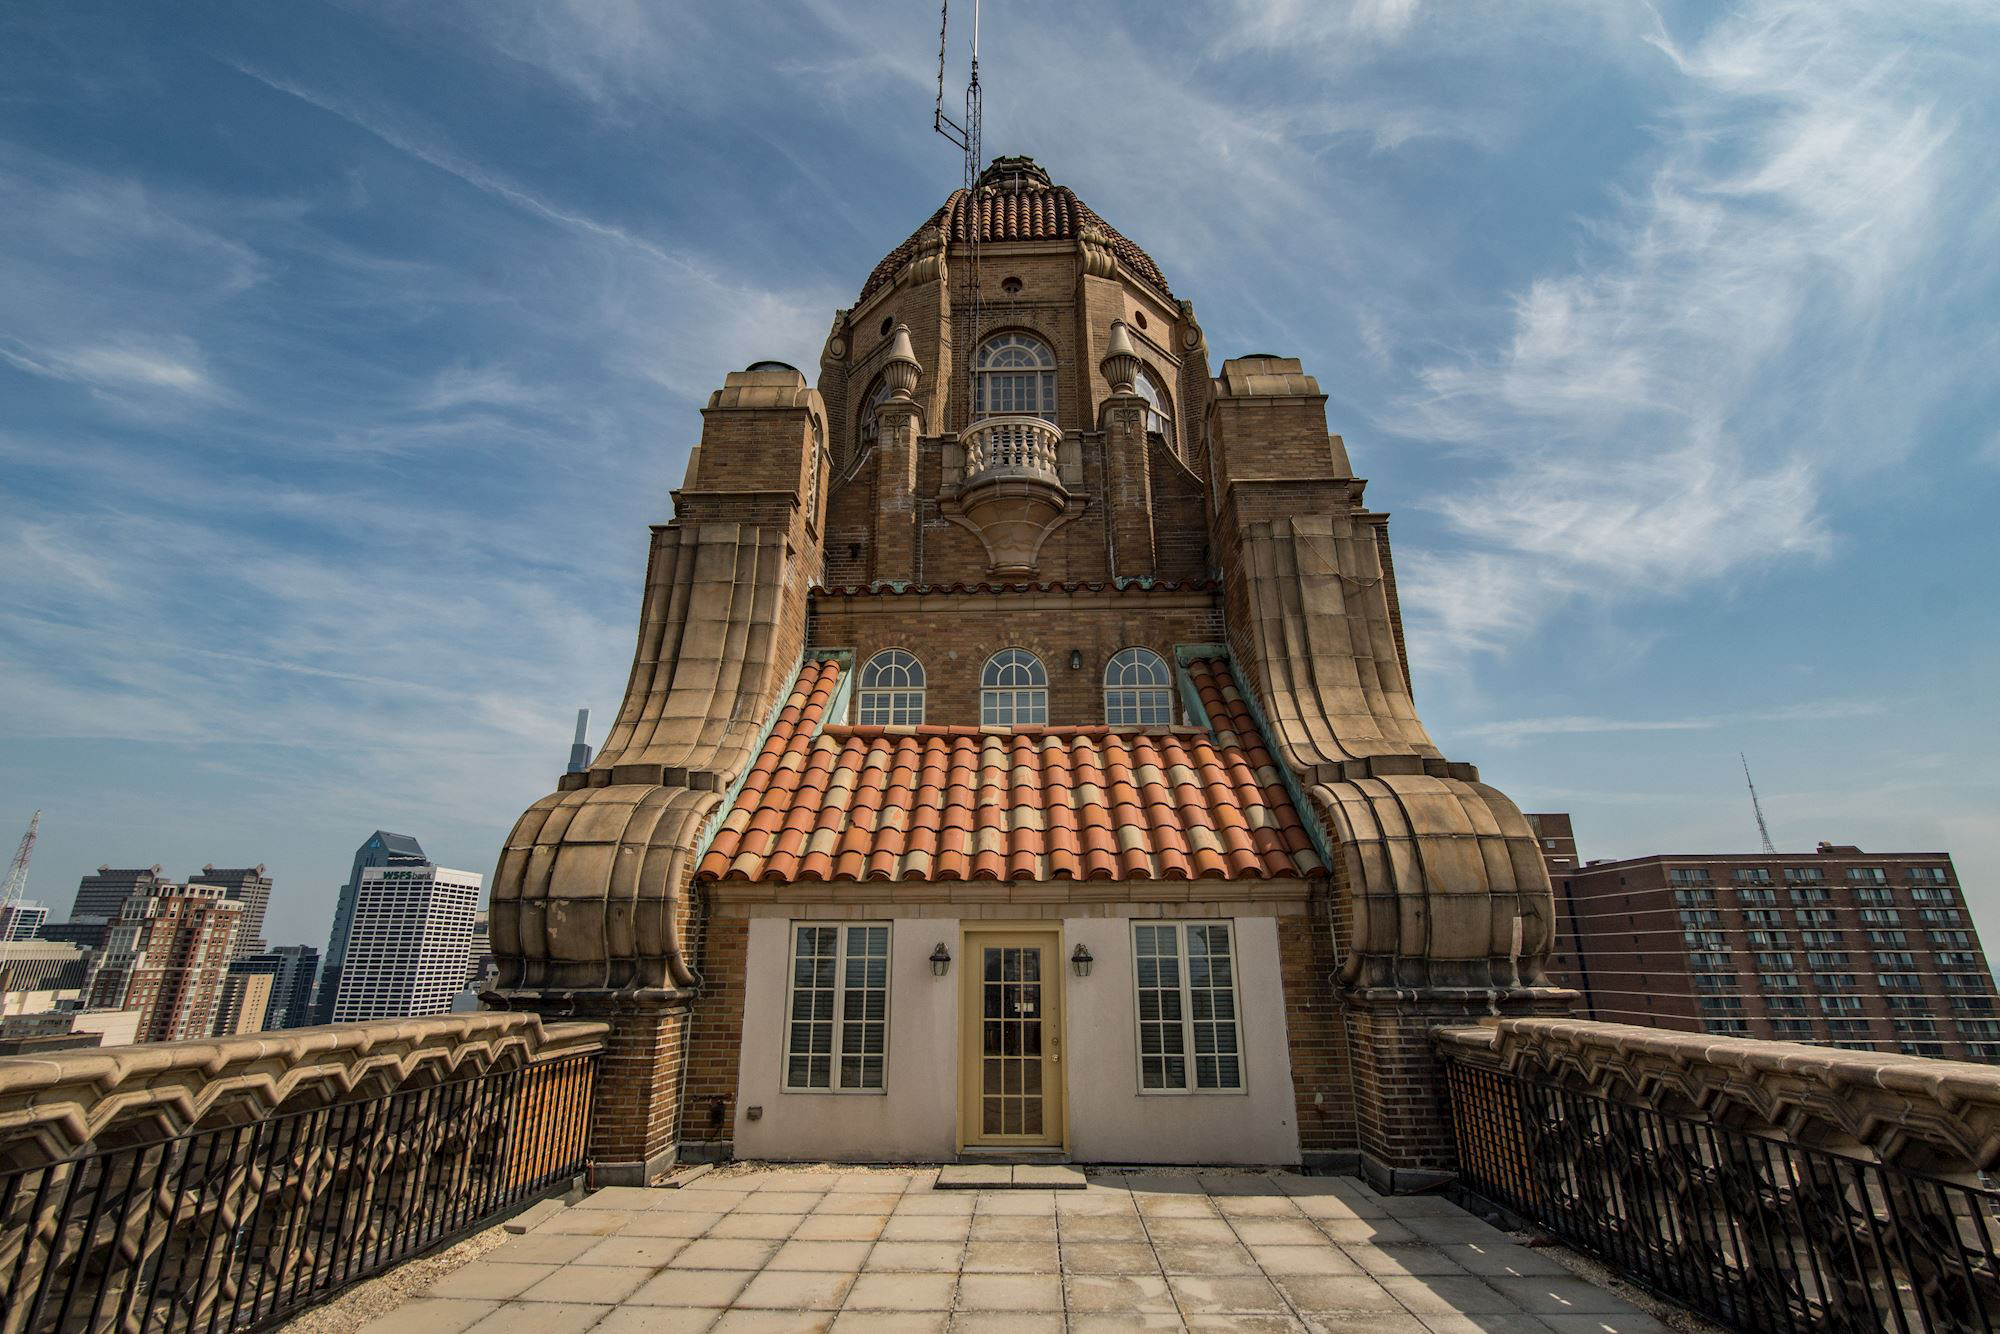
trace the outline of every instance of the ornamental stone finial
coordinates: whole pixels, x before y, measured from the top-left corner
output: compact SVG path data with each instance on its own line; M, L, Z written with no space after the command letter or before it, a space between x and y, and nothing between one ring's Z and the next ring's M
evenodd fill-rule
M881 373L894 399L911 400L923 368L915 357L909 331L906 325L898 324L893 331L889 358Z
M1135 394L1140 364L1124 321L1113 321L1107 352L1100 363L1100 368L1116 394Z

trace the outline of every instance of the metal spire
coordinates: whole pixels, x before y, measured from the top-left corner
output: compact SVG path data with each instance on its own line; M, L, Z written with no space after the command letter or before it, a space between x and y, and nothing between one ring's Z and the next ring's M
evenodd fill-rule
M1739 759L1742 765L1754 812L1763 852L1770 855L1776 853L1751 775L1747 765L1747 758L1739 751Z

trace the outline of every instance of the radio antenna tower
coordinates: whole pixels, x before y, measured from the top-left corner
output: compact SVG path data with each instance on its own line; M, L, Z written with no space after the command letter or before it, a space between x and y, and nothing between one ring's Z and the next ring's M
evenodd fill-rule
M28 869L36 840L41 811L37 809L10 866L4 885L0 885L0 944L11 938L13 929L13 909L22 897L27 883ZM0 975L7 971L4 966L0 966Z
M939 70L933 129L963 152L963 187L967 195L968 222L965 240L968 252L965 313L969 331L964 341L967 346L977 346L982 316L980 245L982 231L976 187L982 166L982 95L979 78L980 0L974 0L969 76L964 95L963 120L954 120L943 112L948 44L949 0L942 0L941 11Z
M1747 765L1747 758L1739 751L1739 759L1742 765L1754 812L1763 852L1767 854L1775 854L1776 850L1772 841L1756 790Z

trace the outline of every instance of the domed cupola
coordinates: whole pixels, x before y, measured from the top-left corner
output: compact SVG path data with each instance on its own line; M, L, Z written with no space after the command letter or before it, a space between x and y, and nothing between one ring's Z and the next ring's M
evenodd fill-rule
M894 280L903 267L939 241L952 246L968 243L976 236L980 242L1075 240L1081 236L1101 241L1127 270L1171 302L1172 294L1165 277L1148 254L1109 225L1067 187L1054 184L1048 172L1028 156L996 157L978 177L972 191L957 189L927 221L874 268L861 290L856 304L865 303L874 292Z

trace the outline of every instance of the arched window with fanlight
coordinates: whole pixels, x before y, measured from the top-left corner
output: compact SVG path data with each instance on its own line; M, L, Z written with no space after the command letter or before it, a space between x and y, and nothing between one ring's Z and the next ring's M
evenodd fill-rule
M1055 357L1046 344L1029 334L1010 331L982 342L974 362L973 418L1001 415L1029 415L1054 421L1056 409Z
M1149 370L1142 367L1137 377L1136 388L1139 395L1147 401L1146 430L1160 435L1170 450L1175 448L1171 401L1161 383Z
M890 649L877 654L866 663L857 677L855 715L858 724L877 726L912 726L924 723L926 675L921 662L911 654L901 649Z
M1173 695L1170 672L1161 656L1150 649L1135 647L1118 652L1107 665L1104 678L1106 723L1113 726L1170 726L1174 720Z
M1046 725L1048 718L1048 678L1044 666L1034 654L1018 648L1008 648L994 655L986 664L982 674L981 725L992 726Z
M879 438L879 426L877 416L877 408L891 396L891 390L886 378L877 377L862 400L856 432L857 450L873 444Z

